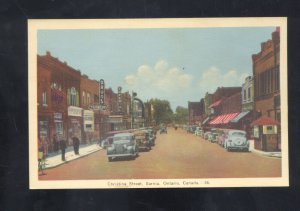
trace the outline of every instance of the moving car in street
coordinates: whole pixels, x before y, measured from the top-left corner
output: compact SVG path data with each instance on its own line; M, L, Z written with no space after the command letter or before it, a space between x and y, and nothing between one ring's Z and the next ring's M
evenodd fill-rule
M228 150L228 151L233 150L240 150L249 151L249 142L246 137L246 132L241 130L232 130L230 131L229 131L227 136L225 138L224 144L224 148Z
M165 133L167 134L167 128L165 127L161 127L160 130L160 134Z
M108 161L112 161L114 159L112 158L123 157L128 157L134 159L138 156L138 146L136 142L135 137L132 133L121 133L114 135L112 144L111 146L107 148L107 153Z

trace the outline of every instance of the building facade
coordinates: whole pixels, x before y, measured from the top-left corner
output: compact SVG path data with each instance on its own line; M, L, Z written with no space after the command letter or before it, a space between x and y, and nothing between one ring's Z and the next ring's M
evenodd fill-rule
M253 68L254 84L254 102L255 100L254 109L257 115L254 118L267 117L276 121L280 122L281 117L280 106L280 29L276 27L276 31L272 32L272 38L265 42L261 43L261 50L259 53L252 55ZM258 138L255 138L255 148L263 150L270 151L279 150L281 145L280 136L280 125L278 129L275 134L262 135Z
M58 151L58 144L54 137L55 135L59 138L63 138L67 140L67 144L71 144L71 136L77 136L81 141L82 111L80 104L79 96L80 90L80 72L68 66L66 62L62 62L57 58L54 57L48 52L42 56L38 55L37 59L38 95L38 124L39 137L47 140L49 151Z
M189 125L196 125L201 124L202 118L203 120L204 108L204 100L203 100L199 102L188 102L189 121Z
M246 77L245 81L242 86L242 111L252 111L254 108L254 84L253 77L249 76L247 77Z

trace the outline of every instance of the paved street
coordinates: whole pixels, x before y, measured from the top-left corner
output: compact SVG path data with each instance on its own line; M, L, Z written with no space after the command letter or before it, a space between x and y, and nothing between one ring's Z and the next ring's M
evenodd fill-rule
M211 143L203 139L192 134L188 134L182 129L175 130L169 127L168 134L157 134L156 146L149 152L140 152L139 157L135 160L117 160L112 162L108 162L105 150L101 150L76 160L64 164L52 169L45 170L46 175L40 176L39 179L44 180L65 180L70 179L74 180L87 179L164 179L187 178L233 178L256 177L281 177L281 159L263 156L249 152L228 152L217 144Z

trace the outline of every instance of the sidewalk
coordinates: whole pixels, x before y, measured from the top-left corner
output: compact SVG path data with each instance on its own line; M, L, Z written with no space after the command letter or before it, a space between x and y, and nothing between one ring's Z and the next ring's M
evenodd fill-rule
M249 150L254 153L259 154L265 156L272 157L281 158L282 154L281 156L281 152L267 152L255 149L254 146L254 142L253 140L249 140L250 146L249 145Z
M255 149L251 149L251 152L265 156L272 157L281 158L281 152L268 152L262 151Z
M102 149L97 143L93 143L93 144L80 145L79 151L79 155L75 155L73 149L73 147L68 147L66 150L65 157L66 161L62 161L61 158L61 152L59 149L59 152L49 154L47 158L46 159L46 169L53 168L68 162L86 156L90 154L98 151Z

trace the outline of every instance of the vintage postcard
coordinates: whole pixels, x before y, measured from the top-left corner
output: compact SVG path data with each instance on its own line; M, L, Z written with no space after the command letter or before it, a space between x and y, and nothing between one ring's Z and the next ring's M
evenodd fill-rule
M30 189L109 188L184 188L289 186L288 149L287 36L287 18L220 18L156 19L58 20L28 20L29 83L29 137Z

